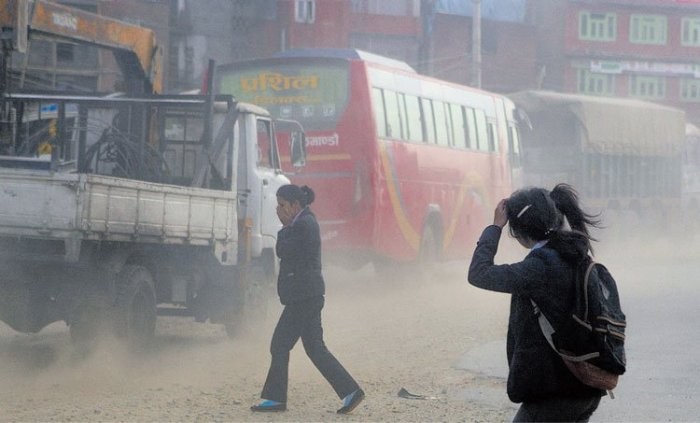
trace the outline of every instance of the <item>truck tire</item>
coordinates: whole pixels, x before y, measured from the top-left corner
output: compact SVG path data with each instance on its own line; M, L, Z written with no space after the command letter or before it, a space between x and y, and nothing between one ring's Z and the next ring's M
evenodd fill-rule
M245 272L245 277L240 279L238 290L240 310L236 321L225 324L226 334L232 338L243 332L253 329L256 325L265 320L270 316L272 302L276 297L277 268L275 254L270 250L265 250L260 258L252 260Z
M124 338L130 347L141 348L147 345L154 338L157 312L153 278L147 268L139 265L126 265L117 277L115 308L115 329L118 336Z

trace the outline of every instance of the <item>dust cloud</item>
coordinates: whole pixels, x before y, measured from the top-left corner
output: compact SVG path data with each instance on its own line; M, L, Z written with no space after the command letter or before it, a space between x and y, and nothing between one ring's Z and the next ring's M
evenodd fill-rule
M4 324L0 328L0 392L3 399L0 416L1 421L105 421L109 420L156 421L247 421L266 420L295 421L332 421L341 402L309 361L299 343L293 352L290 365L289 410L281 415L255 415L247 408L257 401L269 363L269 341L281 308L277 303L270 316L234 339L228 339L222 326L196 323L187 318L159 317L156 340L149 351L135 356L115 340L103 340L92 354L82 356L74 351L66 325L56 322L34 335L17 334ZM368 421L403 420L413 421L510 420L514 409L505 398L504 379L457 369L454 365L466 351L505 337L509 296L476 289L466 282L467 261L445 263L438 268L430 282L411 276L378 279L371 265L355 271L326 266L327 295L323 318L327 346L366 390L368 398L356 414L343 419ZM609 227L597 233L596 256L618 277L623 303L665 293L669 283L691 287L692 275L684 272L682 263L697 258L697 241L691 238L682 243L662 231L656 233L631 223L625 231L614 231ZM527 252L504 233L496 262L502 263L520 260ZM650 262L676 269L672 280L661 283L644 279ZM435 400L419 402L398 398L396 392L403 387L414 393L429 395ZM464 400L464 390L487 393L494 398L476 403ZM641 311L633 306L630 317L637 317Z

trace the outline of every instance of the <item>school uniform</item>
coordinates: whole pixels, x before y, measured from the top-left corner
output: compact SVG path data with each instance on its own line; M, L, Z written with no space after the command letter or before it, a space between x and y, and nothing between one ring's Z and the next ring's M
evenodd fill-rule
M278 278L277 289L281 303L285 306L273 334L270 349L272 357L270 367L261 397L282 403L287 401L289 353L300 338L307 354L341 399L359 389L357 383L330 352L323 341L323 332L320 314L324 304L325 285L321 270L321 249L320 228L314 215L307 206L290 223L279 231L275 250L280 260L280 270Z
M603 391L582 384L568 369L560 357L551 348L541 331L531 300L538 304L551 321L568 318L567 308L572 302L574 291L574 267L563 260L558 252L543 243L535 246L521 263L495 265L494 260L502 230L499 226L492 225L485 228L478 242L469 268L468 281L473 285L484 289L511 294L510 312L507 336L507 357L509 368L507 392L512 402L524 404L515 419L585 421L597 407Z

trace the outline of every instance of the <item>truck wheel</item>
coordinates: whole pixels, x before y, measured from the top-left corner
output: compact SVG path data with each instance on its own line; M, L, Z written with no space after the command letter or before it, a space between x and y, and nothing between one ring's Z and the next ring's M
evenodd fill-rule
M229 337L234 337L244 331L250 330L269 317L271 309L271 303L277 296L275 290L277 275L274 252L265 250L260 258L253 260L244 273L245 277L240 278L237 292L239 296L239 311L237 321L225 324L226 332Z
M153 278L150 273L145 267L138 265L126 265L119 274L117 278L117 287L115 328L117 335L124 338L130 346L138 348L147 345L154 337L157 311Z

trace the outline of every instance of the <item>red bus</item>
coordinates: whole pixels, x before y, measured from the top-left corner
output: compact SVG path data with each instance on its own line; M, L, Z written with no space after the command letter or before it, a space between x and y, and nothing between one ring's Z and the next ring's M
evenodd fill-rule
M491 222L494 204L513 190L519 165L519 142L513 103L503 96L421 75L403 62L356 50L342 49L299 49L285 51L273 57L224 65L217 68L216 86L219 92L232 94L240 100L261 105L277 117L297 120L303 124L307 137L307 166L292 178L293 183L310 185L317 197L313 207L321 225L325 258L358 267L369 262L376 263L462 259L470 254L483 227Z

